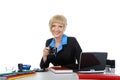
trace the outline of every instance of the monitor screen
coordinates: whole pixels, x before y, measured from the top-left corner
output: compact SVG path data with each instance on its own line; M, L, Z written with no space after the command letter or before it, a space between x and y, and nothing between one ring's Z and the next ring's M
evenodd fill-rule
M107 52L82 52L81 56L80 60L81 58L79 65L79 70L82 71L96 70L104 70L106 65L107 56Z

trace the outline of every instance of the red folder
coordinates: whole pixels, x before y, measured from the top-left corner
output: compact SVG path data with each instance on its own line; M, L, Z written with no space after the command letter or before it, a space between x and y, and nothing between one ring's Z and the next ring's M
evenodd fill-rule
M116 75L112 74L114 75L110 74L78 74L79 79L91 79L104 80L120 80L120 76L118 75Z

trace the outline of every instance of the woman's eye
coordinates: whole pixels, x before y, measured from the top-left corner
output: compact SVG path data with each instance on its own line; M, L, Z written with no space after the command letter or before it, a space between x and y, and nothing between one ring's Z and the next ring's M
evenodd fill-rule
M61 28L64 26L59 26Z
M52 27L55 27L55 25L52 25Z

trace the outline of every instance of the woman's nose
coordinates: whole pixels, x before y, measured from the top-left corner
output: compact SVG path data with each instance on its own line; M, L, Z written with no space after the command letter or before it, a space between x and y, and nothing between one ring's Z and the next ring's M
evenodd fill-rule
M55 30L58 31L59 29L58 25L56 28L55 26Z

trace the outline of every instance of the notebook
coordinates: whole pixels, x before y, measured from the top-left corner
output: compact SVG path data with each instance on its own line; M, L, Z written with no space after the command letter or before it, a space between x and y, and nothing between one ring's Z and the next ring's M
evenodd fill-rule
M52 73L61 74L65 74L68 73L66 74L73 73L73 70L66 67L54 67L56 66L52 67L51 66L50 71L54 72Z
M81 57L79 62L79 66L78 73L104 73L105 68L106 64L107 56L107 52L82 52L81 56L79 57Z

